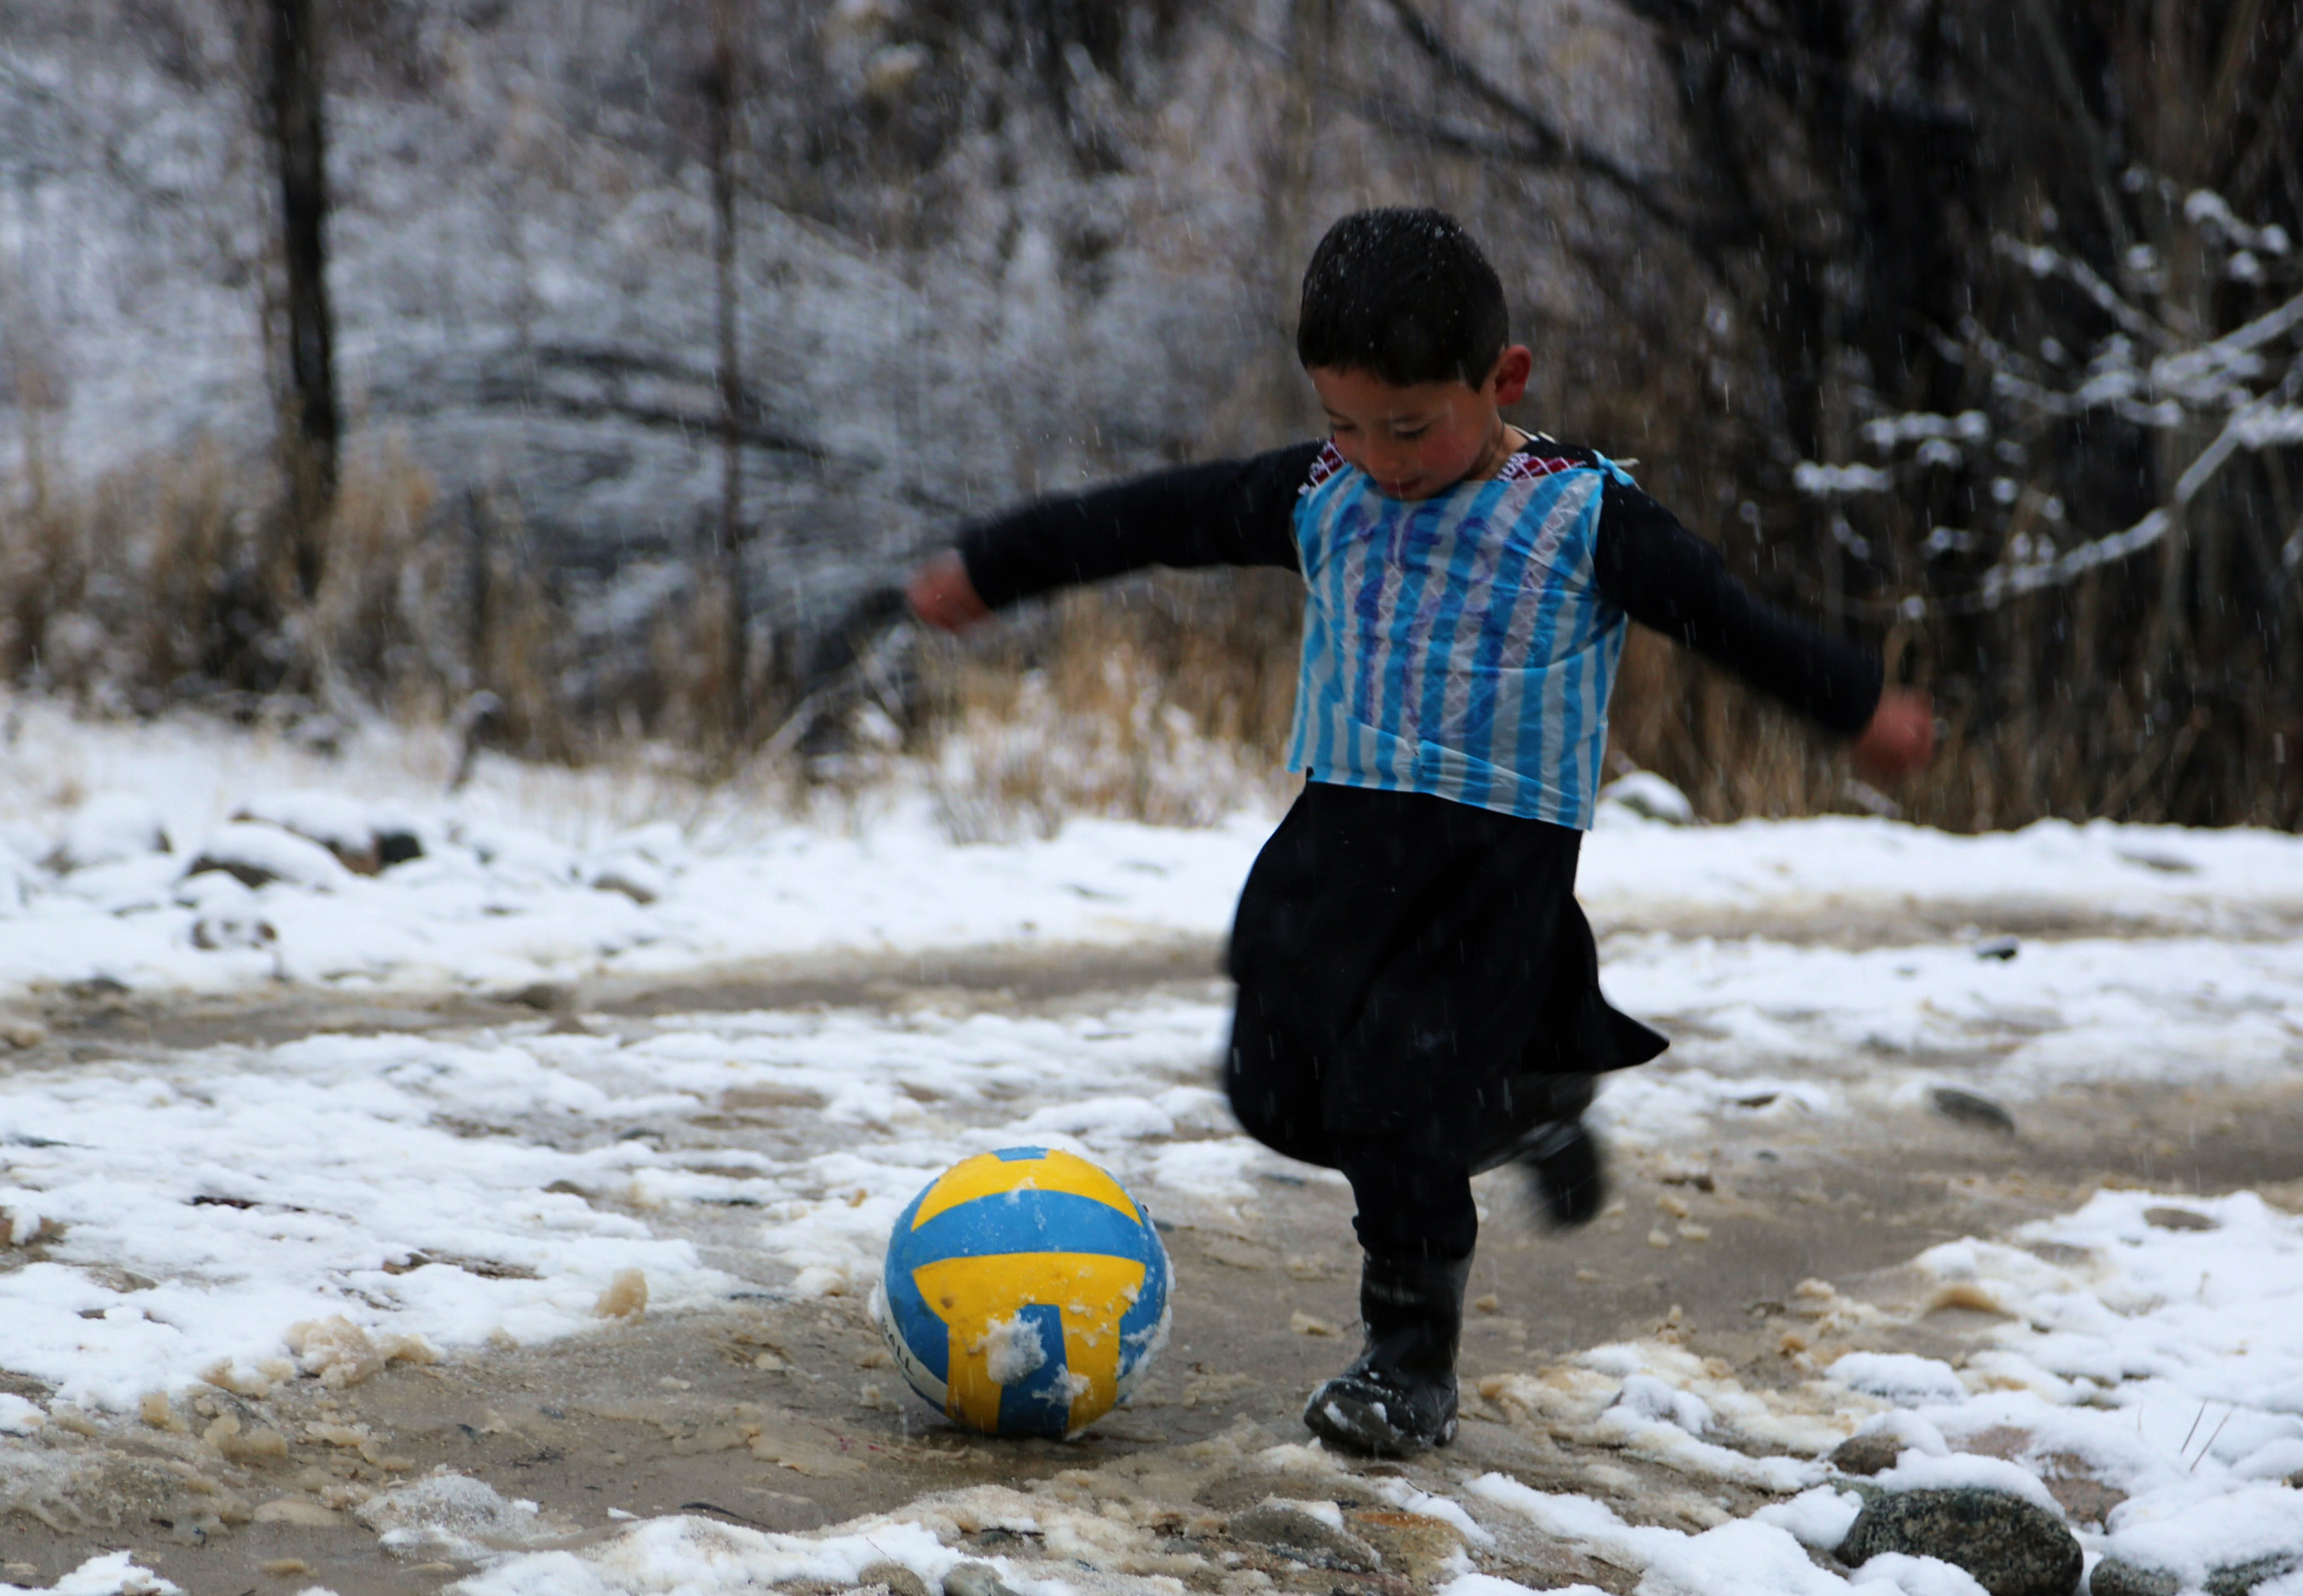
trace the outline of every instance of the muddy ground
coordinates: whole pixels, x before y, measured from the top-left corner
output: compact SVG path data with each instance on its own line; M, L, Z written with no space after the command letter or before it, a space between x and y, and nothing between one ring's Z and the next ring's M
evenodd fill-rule
M1247 1456L1303 1434L1297 1415L1307 1389L1353 1354L1355 1279L1346 1195L1329 1183L1271 1178L1237 1231L1173 1229L1174 1338L1138 1400L1071 1443L987 1441L955 1431L906 1393L856 1298L788 1301L763 1267L757 1292L713 1312L643 1317L572 1341L406 1367L333 1393L304 1381L258 1398L216 1392L146 1421L63 1414L32 1447L50 1482L0 1517L0 1581L46 1585L96 1551L122 1548L194 1593L291 1592L322 1583L343 1596L437 1591L471 1565L387 1557L354 1510L368 1490L446 1465L565 1520L574 1544L612 1533L624 1516L688 1512L780 1531L814 1528L963 1485L1041 1482L1069 1501L1124 1500L1181 1549L1215 1544L1225 1514L1273 1491ZM1490 1469L1603 1498L1632 1520L1692 1528L1753 1506L1746 1492L1579 1444L1477 1396L1482 1376L1536 1370L1582 1347L1661 1334L1755 1386L1791 1386L1842 1350L1872 1347L1950 1355L1990 1320L1960 1308L1914 1319L1899 1266L1932 1244L2070 1210L2105 1184L2303 1200L2303 1091L2143 1090L2122 1085L2023 1105L2013 1131L1916 1108L1874 1120L1742 1126L1700 1145L1615 1161L1615 1202L1588 1230L1548 1233L1505 1175L1482 1183L1487 1215L1465 1338L1466 1421L1456 1445L1427 1459L1359 1469L1438 1484ZM624 1013L913 1001L932 991L1025 1008L1155 989L1208 993L1211 947L1178 943L1066 958L990 953L846 971L786 967L666 987L363 1002L300 993L256 1001L140 1006L111 992L61 993L13 1060L29 1067L331 1030L468 1028L538 1006L603 1024ZM1346 1479L1327 1488L1369 1541L1391 1547L1383 1575L1339 1573L1234 1548L1223 1578L1187 1575L1185 1583L1231 1592L1240 1568L1265 1567L1282 1589L1396 1596L1440 1555ZM1528 1536L1479 1553L1483 1566L1538 1587L1576 1581L1627 1591L1632 1575ZM1817 1323L1811 1279L1901 1311L1868 1328ZM0 1389L45 1400L37 1384L0 1373ZM240 1438L202 1439L229 1417Z

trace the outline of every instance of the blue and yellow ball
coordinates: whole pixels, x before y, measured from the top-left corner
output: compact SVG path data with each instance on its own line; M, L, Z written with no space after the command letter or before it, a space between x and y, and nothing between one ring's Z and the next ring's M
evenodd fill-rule
M1084 1159L1059 1151L1021 1146L972 1157L950 1168L913 1199L893 1226L875 1313L890 1352L915 1390L959 1424L1000 1436L1064 1437L1082 1430L1126 1398L1143 1378L1168 1331L1168 1262L1153 1221L1109 1174Z

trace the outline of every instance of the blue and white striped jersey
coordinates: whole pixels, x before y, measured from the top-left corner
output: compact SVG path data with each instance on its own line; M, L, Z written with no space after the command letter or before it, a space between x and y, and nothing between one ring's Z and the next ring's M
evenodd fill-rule
M1152 566L1257 565L1302 571L1310 591L1291 764L1337 786L1431 794L1503 814L1588 827L1605 744L1606 712L1628 617L1698 650L1827 730L1852 737L1872 718L1884 682L1878 654L1855 639L1827 636L1764 603L1730 575L1721 557L1601 455L1539 441L1493 478L1414 504L1385 500L1327 443L1305 442L1243 460L1208 461L1021 506L964 529L958 545L972 586L990 607Z
M1415 502L1388 499L1329 447L1295 502L1292 526L1309 594L1288 767L1322 783L1429 794L1497 812L1582 830L1590 827L1607 738L1607 713L1626 631L1626 613L1602 593L1593 570L1605 484L1631 479L1613 462L1517 454L1502 475Z

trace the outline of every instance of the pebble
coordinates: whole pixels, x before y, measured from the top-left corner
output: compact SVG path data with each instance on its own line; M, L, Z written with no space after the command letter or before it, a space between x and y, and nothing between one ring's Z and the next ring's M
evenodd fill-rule
M301 1528L329 1528L345 1522L342 1515L304 1497L291 1495L264 1503L254 1508L253 1522L257 1524L278 1524Z
M1887 1552L1936 1558L1965 1570L1993 1596L2071 1596L2084 1569L2084 1555L2077 1540L2055 1515L2018 1496L1977 1488L1919 1490L1883 1497L1866 1506L1836 1555L1852 1567Z
M1374 1549L1358 1535L1324 1522L1303 1507L1269 1498L1260 1505L1232 1516L1226 1531L1235 1540L1267 1546L1295 1559L1358 1572L1372 1572L1381 1562Z
M989 1565L978 1562L958 1564L944 1575L942 1582L943 1596L1017 1596L999 1579L997 1571Z
M1891 1469L1897 1464L1903 1443L1894 1436L1884 1431L1873 1431L1854 1436L1841 1443L1829 1456L1828 1464L1843 1474L1869 1476Z
M932 1596L926 1581L918 1574L906 1566L892 1561L883 1560L870 1564L858 1572L857 1580L862 1585L883 1587L892 1596Z
M2292 1553L2282 1553L2241 1564L2211 1570L2204 1586L2208 1596L2248 1596L2259 1586L2281 1578L2302 1565Z
M2089 1577L2088 1596L2176 1596L2181 1582L2174 1575L2154 1569L2147 1569L2115 1557L2107 1557L2098 1563Z
M2114 1556L2104 1558L2089 1576L2088 1596L2176 1596L2183 1583L2177 1575L2153 1568L2147 1568ZM2291 1572L2303 1563L2291 1554L2282 1554L2211 1570L2202 1587L2208 1596L2248 1596L2258 1587Z
M1937 1086L1931 1093L1931 1101L1936 1111L1955 1121L2004 1135L2014 1135L2017 1130L2015 1120L2004 1107L1979 1094L1948 1086Z
M2219 1229L2217 1221L2210 1216L2193 1210L2170 1206L2154 1206L2145 1210L2143 1217L2153 1227L2169 1230L2206 1232Z
M573 988L564 984L537 981L513 991L497 995L497 1001L510 1005L522 1006L544 1012L562 1011L572 1006L575 995Z
M1347 1527L1378 1553L1385 1575L1421 1586L1436 1586L1456 1567L1464 1546L1462 1532L1450 1523L1419 1514L1380 1509L1346 1514Z

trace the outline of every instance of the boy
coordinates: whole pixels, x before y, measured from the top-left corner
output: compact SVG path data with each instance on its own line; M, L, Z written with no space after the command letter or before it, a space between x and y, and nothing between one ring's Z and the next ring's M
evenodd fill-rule
M1532 355L1507 340L1497 276L1463 228L1438 211L1387 209L1346 216L1320 241L1304 278L1297 351L1332 424L1331 438L1039 502L978 525L913 573L907 594L923 621L956 631L1021 598L1152 565L1270 564L1300 570L1308 587L1303 658L1289 761L1306 786L1253 867L1237 910L1227 965L1238 987L1226 1085L1244 1128L1282 1154L1344 1172L1356 1201L1365 1345L1357 1361L1312 1395L1304 1422L1329 1443L1391 1456L1447 1442L1456 1429L1455 1361L1477 1222L1470 1176L1508 1161L1523 1164L1557 1222L1588 1220L1601 1197L1598 1156L1580 1121L1593 1074L1648 1061L1667 1044L1599 995L1593 939L1572 891L1606 741L1606 707L1628 616L1700 649L1833 731L1853 737L1858 768L1883 781L1917 771L1932 752L1932 709L1920 695L1885 690L1877 656L1770 611L1728 577L1719 558L1600 454L1517 432L1497 412L1523 395Z

